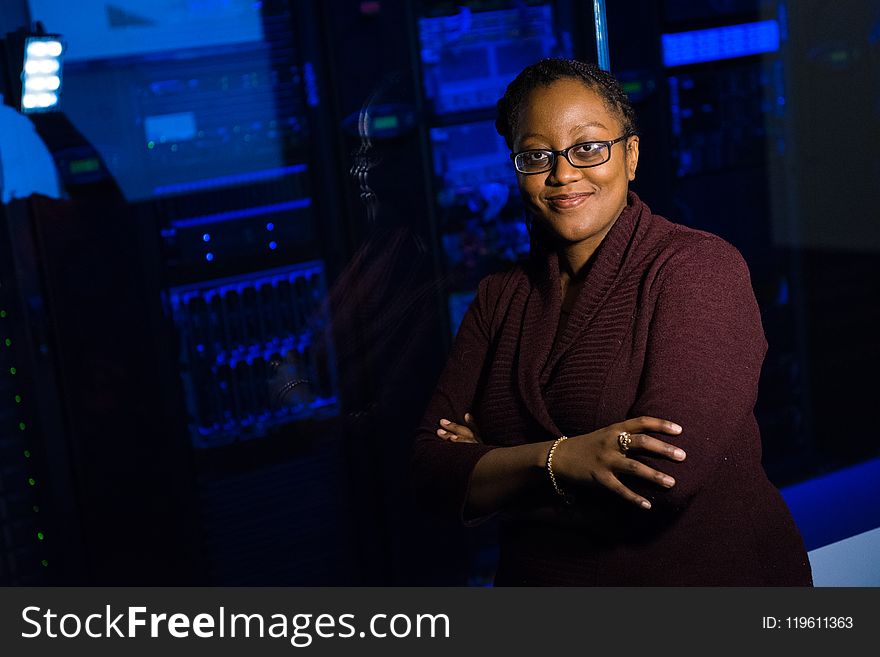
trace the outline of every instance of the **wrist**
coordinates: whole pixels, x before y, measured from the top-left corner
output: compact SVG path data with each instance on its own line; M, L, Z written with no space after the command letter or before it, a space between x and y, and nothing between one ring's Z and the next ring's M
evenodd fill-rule
M567 490L561 484L557 475L557 471L554 465L558 465L558 461L555 460L558 455L559 448L568 440L568 436L562 435L552 443L548 452L546 462L546 468L550 482L557 495L567 504L571 504L575 501L573 495Z
M554 440L547 441L533 444L534 448L532 456L532 470L538 475L544 478L547 478L547 458L550 450L555 442Z

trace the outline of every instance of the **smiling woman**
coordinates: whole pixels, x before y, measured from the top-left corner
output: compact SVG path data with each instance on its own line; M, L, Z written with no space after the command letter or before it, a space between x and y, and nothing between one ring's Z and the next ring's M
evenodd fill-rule
M567 244L566 254L576 259L565 263L569 275L580 270L626 205L629 180L634 180L638 161L639 138L607 105L601 96L578 80L563 78L532 91L524 105L512 136L520 189L528 211Z
M761 436L753 412L766 342L746 263L735 248L717 236L680 225L654 214L629 188L638 166L639 143L633 110L618 83L608 74L585 62L551 59L527 67L510 85L498 105L497 128L511 149L532 237L529 263L484 278L463 320L445 368L423 418L413 447L412 474L423 506L471 525L501 514L501 554L496 585L704 585L811 586L807 554L788 509L761 466Z

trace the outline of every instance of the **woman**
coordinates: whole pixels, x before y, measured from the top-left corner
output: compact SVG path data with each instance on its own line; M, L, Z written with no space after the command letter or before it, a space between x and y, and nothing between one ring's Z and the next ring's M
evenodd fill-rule
M628 187L638 165L639 140L630 103L614 78L588 63L550 58L522 70L498 104L497 128L513 152L519 187L531 221L532 249L528 264L484 278L462 324L414 444L412 465L416 492L425 506L473 525L500 512L500 556L495 585L811 585L811 572L801 537L782 498L762 469L760 433L753 413L761 367L767 347L746 264L737 250L719 237L657 217Z

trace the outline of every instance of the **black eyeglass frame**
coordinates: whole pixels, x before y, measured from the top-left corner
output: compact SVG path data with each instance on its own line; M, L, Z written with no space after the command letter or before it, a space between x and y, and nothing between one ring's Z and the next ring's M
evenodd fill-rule
M594 140L576 143L562 150L540 149L529 149L515 153L511 153L510 157L517 172L523 175L535 175L551 171L555 167L558 156L562 155L572 167L579 168L592 168L607 163L611 158L611 154L613 145L628 138L637 134L636 132L628 132L623 135L613 140ZM607 157L601 162L595 164L583 165L579 165L572 162L568 155L569 151L585 144L602 144L606 146ZM521 155L534 152L547 153L551 153L551 159L548 167L539 171L523 172L516 165L516 158Z

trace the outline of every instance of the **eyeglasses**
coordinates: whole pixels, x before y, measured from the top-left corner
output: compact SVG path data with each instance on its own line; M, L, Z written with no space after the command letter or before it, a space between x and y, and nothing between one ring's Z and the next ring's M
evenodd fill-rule
M518 172L528 175L548 172L555 167L557 156L562 155L575 168L586 168L598 166L608 161L611 156L611 147L616 143L625 139L635 133L629 132L614 140L582 142L558 151L545 149L527 150L512 154L511 157Z

